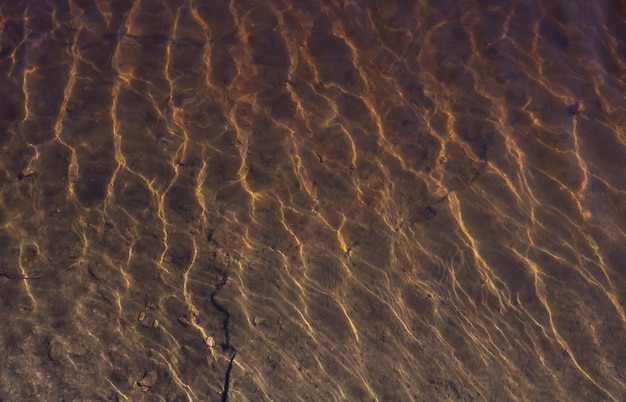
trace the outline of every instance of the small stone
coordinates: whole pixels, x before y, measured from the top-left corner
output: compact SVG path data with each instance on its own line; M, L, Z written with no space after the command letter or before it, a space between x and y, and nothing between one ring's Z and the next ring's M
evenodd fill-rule
M195 315L191 314L193 315L187 316L180 316L179 315L178 320L181 324L182 325L186 327L189 326L194 326L197 321Z
M93 264L95 265L89 265L88 271L94 278L98 280L102 280L107 279L108 276L110 276L110 270L106 267L102 265L98 264Z
M142 379L141 379L136 383L140 386L145 387L151 387L156 384L157 378L158 380L158 375L156 371L154 370L150 370L145 373Z
M152 324L152 327L155 329L157 329L160 325L159 321L156 319L155 319Z
M213 337L211 336L207 336L205 340L205 344L210 348L214 347L215 345L215 341Z
M139 321L143 321L146 317L146 313L143 311L139 313L138 318Z

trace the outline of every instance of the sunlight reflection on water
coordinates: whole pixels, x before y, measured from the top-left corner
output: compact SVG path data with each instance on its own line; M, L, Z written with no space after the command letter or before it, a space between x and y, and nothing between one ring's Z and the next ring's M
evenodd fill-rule
M624 244L626 227L625 146L626 9L618 2L512 2L436 1L213 2L140 0L134 1L13 2L0 5L0 175L0 269L5 326L1 330L0 399L13 400L378 400L625 400Z

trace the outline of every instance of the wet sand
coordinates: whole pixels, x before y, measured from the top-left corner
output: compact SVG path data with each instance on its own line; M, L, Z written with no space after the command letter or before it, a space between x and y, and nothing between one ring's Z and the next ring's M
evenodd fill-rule
M0 401L104 400L135 401L460 401L625 400L626 381L626 251L626 98L626 8L619 2L331 1L96 1L3 2L0 11L0 319Z

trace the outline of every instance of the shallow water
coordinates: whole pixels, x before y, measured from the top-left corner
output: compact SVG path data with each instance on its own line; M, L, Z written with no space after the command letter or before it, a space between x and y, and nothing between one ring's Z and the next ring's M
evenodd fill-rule
M626 5L619 1L230 1L22 1L0 2L0 275L0 400L257 401L626 400L626 250Z

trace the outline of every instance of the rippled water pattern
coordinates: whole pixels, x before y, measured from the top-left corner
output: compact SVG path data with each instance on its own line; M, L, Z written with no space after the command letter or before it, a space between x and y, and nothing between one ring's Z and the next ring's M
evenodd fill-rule
M0 401L626 401L626 39L626 4L622 1L493 1L463 0L353 1L7 0L0 2L0 299Z

